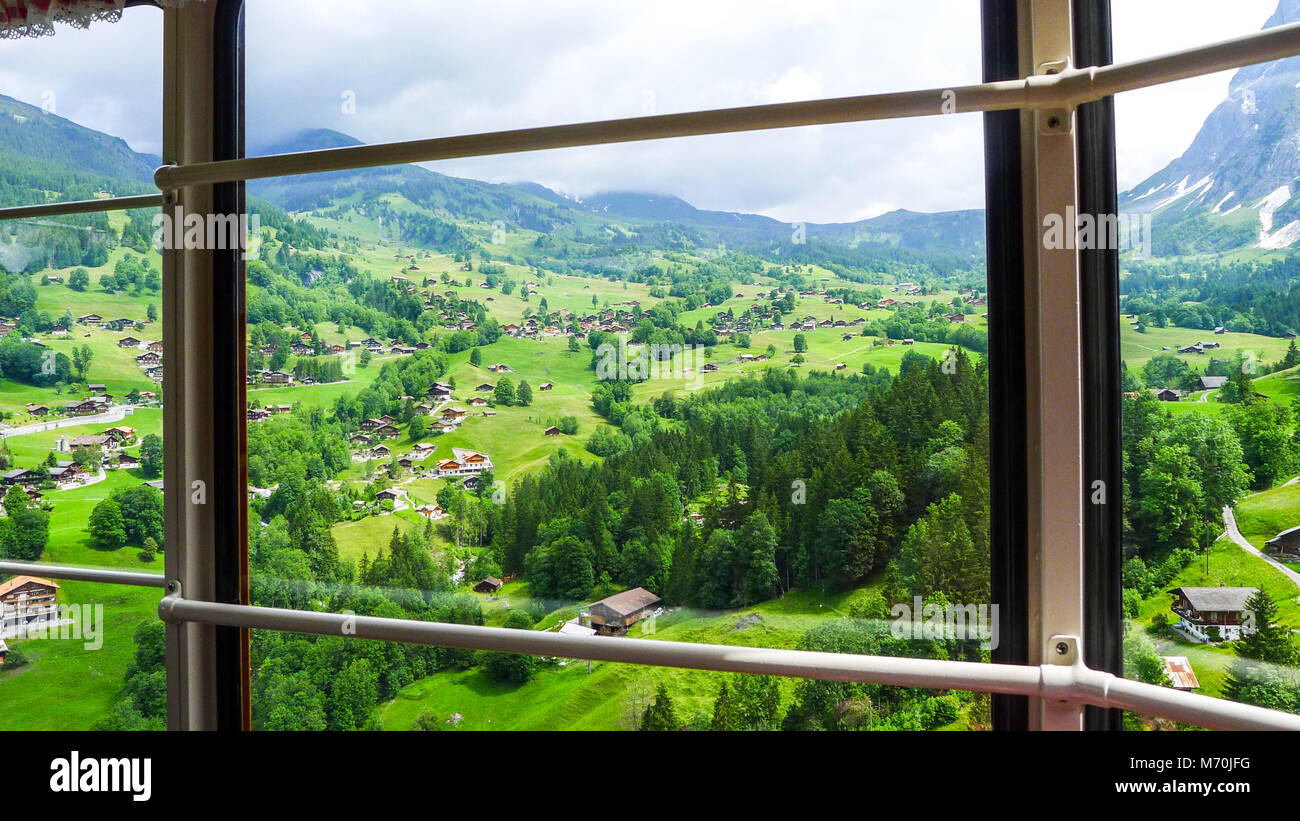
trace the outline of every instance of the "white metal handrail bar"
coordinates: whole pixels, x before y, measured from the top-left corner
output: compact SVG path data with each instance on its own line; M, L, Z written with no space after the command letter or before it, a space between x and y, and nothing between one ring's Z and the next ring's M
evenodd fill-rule
M162 166L155 171L155 184L164 191L194 185L411 163L691 136L982 111L1070 107L1121 92L1300 54L1300 22L1196 48L1119 64L1081 69L1063 67L1058 71L1017 80L922 90L671 114L326 149L191 164Z
M0 208L0 220L13 220L84 213L141 208L158 207L163 206L164 196L160 193L151 194L58 202L35 205Z
M102 568L88 568L60 565L48 565L24 562L0 561L0 573L19 575L33 575L43 578L94 582L121 585L166 588L166 579L164 575Z
M1044 665L1040 667L691 643L630 638L583 637L546 632L250 606L187 600L177 595L167 595L159 605L159 617L170 623L195 623L504 652L729 672L1024 695L1126 710L1222 730L1300 730L1300 716L1124 679L1085 667L1081 661L1065 666Z
M722 671L1039 696L1127 710L1217 729L1300 729L1299 716L1127 680L1082 666L1018 666L628 639L595 642L588 637L474 626L191 601L168 595L160 603L159 616L167 621L182 621L474 649ZM0 572L99 583L164 588L168 582L163 575L118 570L0 561Z

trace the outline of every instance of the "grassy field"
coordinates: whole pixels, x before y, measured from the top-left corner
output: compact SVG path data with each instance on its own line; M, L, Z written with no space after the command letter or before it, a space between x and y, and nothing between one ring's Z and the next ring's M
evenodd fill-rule
M1173 353L1186 361L1198 370L1203 370L1211 358L1230 359L1235 353L1251 353L1259 361L1280 362L1288 347L1290 341L1279 338L1243 333L1227 333L1217 336L1211 331L1175 327L1149 328L1141 334L1129 326L1126 317L1121 323L1121 356L1131 370L1138 372L1147 361L1160 353ZM1222 348L1202 354L1177 354L1178 348L1188 346L1198 342L1219 342Z
M333 526L332 533L338 546L340 559L351 559L359 562L363 554L367 554L373 560L381 548L386 549L391 539L394 528L398 528L403 534L418 526L399 514L372 516L352 522L342 522Z
M1213 544L1209 553L1208 570L1206 558L1203 554L1165 586L1165 590L1183 586L1197 587L1228 586L1258 587L1268 592L1278 603L1280 621L1300 629L1300 604L1297 600L1298 589L1287 578L1261 559L1247 552L1226 538L1221 538ZM1171 598L1165 591L1145 600L1139 615L1140 620L1147 621L1158 612L1170 613Z
M355 372L348 374L346 381L284 387L249 387L246 393L247 401L254 406L281 404L328 407L339 397L346 394L354 396L367 387L377 378L384 363L402 357L390 355L374 357L368 366L356 368Z
M67 337L36 336L51 351L64 354L71 360L73 348L88 345L94 354L83 381L106 384L109 393L120 401L132 390L160 392L160 384L150 379L137 367L135 356L145 352L139 349L118 347L117 340L128 335L154 342L161 336L161 327L155 324L144 331L115 332L77 325ZM4 379L0 381L0 407L11 424L22 425L36 420L26 414L26 403L43 404L53 410L82 397L80 393L51 387L41 388Z
M37 463L46 458L49 452L55 450L58 439L65 437L70 440L79 435L89 435L102 433L104 429L117 425L132 427L137 431L137 444L126 450L138 454L139 440L150 434L162 435L162 410L158 408L139 408L119 422L69 426L46 431L4 438L3 445L11 456L15 464L21 467L35 467ZM62 459L68 459L69 454L58 455Z
M162 590L68 581L60 584L59 604L103 604L104 621L102 648L87 651L82 642L58 639L26 640L10 644L21 647L31 663L23 667L0 673L0 729L87 729L112 706L122 685L127 667L134 655L133 631L140 623L155 619ZM61 564L112 567L144 572L163 572L162 560L149 564L141 563L139 545L106 551L91 544L84 529L94 506L119 488L130 487L142 481L137 471L114 471L101 483L71 490L51 492L45 497L56 505L50 520L49 542L44 561Z
M1289 405L1300 395L1300 366L1266 375L1252 381L1256 392L1263 394L1274 401Z
M464 716L457 729L545 729L612 730L633 727L631 716L645 706L661 682L668 688L679 718L688 721L710 713L720 683L728 674L601 662L591 663L572 660L545 668L522 686L494 682L478 669L443 672L409 685L379 711L384 729L409 729L420 714L428 710L444 720L454 712ZM678 610L657 618L653 634L632 633L637 637L666 641L700 642L749 647L793 648L806 631L828 619L840 618L854 592L825 594L814 591L800 591L747 608L714 612ZM501 591L513 607L523 606L527 597L520 584ZM796 682L792 679L781 680L783 709L789 705ZM596 641L618 641L611 638L592 638ZM490 603L484 606L491 619Z
M542 467L556 450L563 450L580 459L596 460L582 445L601 420L592 410L588 385L595 375L588 367L590 352L569 353L566 339L525 340L504 337L496 343L482 348L482 368L469 364L469 350L449 356L449 375L457 385L455 405L466 407L475 386L483 382L495 384L504 376L517 385L526 380L533 389L533 404L528 407L497 407L495 416L483 416L476 408L454 433L429 435L419 440L434 444L435 452L423 463L430 467L460 448L482 451L492 459L495 478L509 485L519 476ZM359 558L364 551L372 557L389 542L394 524L406 529L416 524L416 514L400 511L392 516L380 516L335 525L333 530L342 557ZM402 483L414 504L433 503L447 479L417 478ZM564 415L578 418L579 432L573 436L546 437L542 432ZM366 463L360 461L343 472L339 478L348 482L365 482ZM326 385L272 390L256 392L260 395L296 391L296 398L283 398L275 401L295 401ZM410 452L415 442L404 436L386 442L399 455ZM498 362L510 365L510 374L491 373L486 366ZM547 381L555 385L551 391L539 391L539 386ZM367 370L379 372L374 362Z
M132 389L158 391L158 384L147 378L136 365L134 357L144 351L119 348L116 343L121 337L130 335L145 341L158 341L161 337L161 323L147 321L148 305L161 309L161 294L145 290L138 295L123 291L108 293L99 288L100 277L106 273L112 273L116 264L128 253L140 257L138 253L120 246L110 249L107 262L102 266L86 268L92 285L85 291L76 291L65 283L73 268L43 272L63 277L65 284L40 285L41 273L33 276L37 297L36 310L49 315L56 323L66 311L74 317L95 313L107 320L124 318L146 323L143 332L132 329L119 332L104 330L91 326L75 325L62 337L40 334L35 337L51 350L71 357L72 348L89 345L93 353L92 362L85 376L85 381L105 384L114 396L123 397ZM15 417L10 422L20 424L31 420L24 411L27 403L44 404L56 408L79 397L53 388L39 388L0 378L0 411ZM125 213L111 211L108 215L110 227L119 232L125 223ZM160 257L151 251L147 256L155 269L160 271Z
M128 664L133 660L135 650L132 634L140 623L155 619L162 590L68 581L61 584L60 604L103 604L102 647L87 650L84 641L57 639L33 639L9 643L22 649L30 663L17 669L0 671L0 730L86 730L112 707L122 686Z
M1221 538L1212 545L1207 562L1204 555L1164 586L1165 590L1181 587L1243 586L1264 589L1277 602L1280 622L1293 628L1300 627L1300 590L1274 568L1226 538ZM1214 696L1219 695L1226 671L1236 656L1230 644L1213 645L1197 644L1155 637L1156 650L1163 655L1179 655L1188 657L1201 686L1196 692ZM1131 629L1149 630L1156 614L1163 614L1175 623L1177 618L1170 609L1172 598L1167 592L1161 591L1143 602Z
M540 235L530 231L508 231L505 244L485 243L485 247L494 257L494 262L505 266L507 276L521 285L527 282L536 282L538 292L524 300L518 287L510 295L478 287L484 280L478 258L471 262L473 270L467 272L448 254L432 253L426 258L423 250L382 239L380 225L353 212L344 220L316 215L301 215L313 224L356 239L358 248L343 255L359 269L381 277L404 276L418 287L428 278L430 293L455 292L458 297L488 305L493 316L503 324L522 320L526 308L538 312L541 298L546 298L549 310L567 309L575 313L590 313L593 309L592 296L596 297L596 308L632 300L638 301L644 310L660 300L649 295L649 286L638 283L613 282L603 279L564 275L505 262L504 258L509 255L520 257L531 253L531 243ZM400 212L412 207L402 196L391 194L382 198ZM473 225L489 240L493 232L491 224ZM416 254L417 271L408 271L411 254ZM456 281L455 286L441 282L443 273ZM468 278L474 284L469 287L463 285Z
M667 369L654 373L656 377L634 386L634 397L641 400L660 395L666 390L691 391L710 388L737 377L752 375L760 376L769 368L785 369L791 366L794 333L789 331L763 331L752 335L750 349L744 349L732 344L721 344L713 348L709 357L692 353L686 364L693 369L688 373L670 373ZM903 357L909 350L935 358L941 358L950 345L919 342L911 346L875 344L880 338L854 335L848 341L841 338L849 329L824 328L804 333L808 346L803 364L797 366L803 374L813 370L833 371L838 363L843 363L847 373L858 373L867 362L897 373ZM778 350L770 361L757 363L730 362L742 354L765 354L769 343ZM699 370L706 362L718 366L716 371L706 373Z
M1300 524L1300 483L1277 487L1248 496L1238 502L1234 510L1238 525L1243 535L1250 539L1261 537L1265 539L1271 538L1280 531Z
M1253 380L1254 389L1269 400L1287 407L1300 395L1300 366L1262 376ZM1193 413L1204 413L1212 415L1220 415L1232 405L1217 400L1220 392L1216 389L1189 393L1176 402L1162 402L1160 406L1174 414ZM1208 359L1202 362L1193 362L1194 366L1201 367L1208 363ZM1195 355L1181 355L1186 359L1196 359Z

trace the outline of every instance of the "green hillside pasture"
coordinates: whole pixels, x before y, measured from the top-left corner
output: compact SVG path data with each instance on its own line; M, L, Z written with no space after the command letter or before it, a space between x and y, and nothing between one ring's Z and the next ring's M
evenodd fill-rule
M1300 395L1300 368L1294 368L1258 377L1253 382L1256 392L1263 395L1272 401L1288 406ZM1214 415L1220 415L1231 405L1218 401L1219 390L1195 391L1185 396L1178 402L1162 403L1163 407L1176 414L1185 413L1208 413Z
M321 340L328 344L346 344L348 340L356 342L371 335L357 326L345 326L343 332L339 332L337 323L326 321L315 323L313 329Z
M1289 340L1246 333L1227 333L1217 336L1211 331L1176 327L1150 328L1144 333L1139 333L1128 325L1128 320L1123 318L1121 328L1121 355L1130 370L1139 373L1143 365L1153 357L1162 353L1172 353L1187 361L1195 370L1203 371L1211 358L1229 359L1238 352L1250 352L1260 361L1275 362L1281 360L1289 344ZM1177 354L1177 349L1199 342L1219 342L1223 347L1203 354ZM1169 347L1166 352L1161 347Z
M1263 394L1274 401L1289 405L1300 395L1300 367L1295 367L1266 375L1252 381L1256 392Z
M390 541L395 527L405 534L417 526L405 518L395 515L377 515L355 521L335 524L331 530L338 546L340 559L351 559L359 563L363 553L373 560L381 549L386 549Z
M329 407L341 396L346 394L354 397L376 380L384 363L402 358L394 355L375 356L365 368L357 365L354 372L346 374L346 381L308 385L265 387L247 386L246 399L254 407L276 404L302 404L308 406Z
M127 292L106 292L99 287L99 277L105 273L112 273L117 260L126 252L138 257L138 253L127 249L117 248L110 252L109 264L95 268L87 268L92 283L86 291L79 292L68 286L66 280L74 268L51 270L33 275L33 282L37 284L37 310L50 314L57 321L65 311L71 312L74 318L95 312L107 320L125 318L145 322L147 318L147 305L152 304L161 312L161 293L145 291L138 295ZM38 285L43 273L64 277L65 284ZM157 329L145 339L157 339L161 332L160 323L153 323ZM150 257L156 270L160 268L160 259L151 252Z
M77 325L67 337L37 337L49 350L66 355L71 361L73 349L86 344L92 349L93 357L84 382L105 384L111 394L120 402L132 389L159 392L160 384L148 378L135 362L135 357L144 352L137 348L118 348L117 341L127 334L154 341L162 328L156 324L149 326L154 336L146 332L127 331L120 333ZM55 387L42 388L5 380L0 380L0 410L14 415L13 423L18 424L33 421L26 413L26 403L43 404L55 410L81 396L65 389L61 394Z
M1211 546L1208 573L1204 556L1200 557L1165 586L1164 590L1183 586L1206 587L1219 585L1256 587L1267 591L1278 604L1279 620L1290 627L1300 627L1300 604L1297 600L1297 588L1288 579L1267 563L1225 538L1221 538ZM1228 644L1215 645L1195 644L1155 637L1156 650L1163 655L1182 655L1189 659L1201 685L1196 692L1213 696L1219 696L1228 669L1237 655ZM1170 610L1172 597L1163 590L1143 601L1134 629L1149 629L1155 614L1163 613L1173 622L1177 618Z
M692 391L716 386L734 378L753 375L760 376L769 368L785 369L791 365L794 332L786 331L763 331L752 335L750 348L746 350L731 344L714 346L711 358L696 357L693 351L687 359L687 365L693 369L690 373L670 373L667 368L652 374L657 377L637 385L633 394L639 401L656 396L667 390ZM847 329L824 328L804 333L809 348L803 355L806 361L798 368L803 374L813 370L831 371L841 362L846 365L844 373L860 373L863 365L869 362L896 374L906 353L912 351L935 358L941 358L950 346L940 343L916 343L912 345L873 345L879 338L855 336L846 341L841 338ZM769 343L777 347L777 354L770 361L753 363L729 362L743 353L764 354ZM718 371L704 373L699 369L708 361L718 366Z
M1220 538L1211 546L1208 573L1204 554L1176 576L1170 583L1164 586L1164 591L1184 586L1194 587L1237 586L1256 587L1267 591L1278 604L1279 620L1290 627L1300 628L1300 603L1297 599L1298 589L1293 583L1265 561L1247 552L1227 538ZM1155 613L1164 613L1173 618L1170 609L1172 598L1168 593L1162 591L1145 600L1140 610L1138 620L1148 624Z
M360 238L359 253L345 255L359 269L383 278L403 275L418 287L427 277L431 294L452 290L461 298L480 302L490 307L492 316L503 324L522 320L524 309L540 310L540 298L546 297L549 310L564 308L578 314L592 312L591 296L597 296L599 307L636 299L644 310L660 300L649 296L649 286L637 283L612 282L604 279L544 272L539 275L532 268L505 262L502 257L527 253L536 232L509 232L507 246L487 246L496 258L492 262L505 266L507 276L519 285L532 281L538 284L538 293L523 301L518 287L510 295L478 287L484 278L479 269L482 260L472 260L473 271L464 272L451 254L432 253L428 259L419 257L425 250L381 239L377 224L354 213L350 219L323 218L313 215L303 215L313 225ZM387 195L383 198L404 211L415 207L399 195ZM440 278L445 272L460 285L445 285ZM417 255L417 271L408 271L411 254ZM467 278L474 282L473 288L462 285ZM552 285L544 283L547 276L553 279ZM489 233L492 226L479 226Z
M1248 496L1237 503L1235 513L1239 529L1248 539L1259 538L1267 540L1281 531L1300 524L1300 483L1284 486L1280 486Z
M470 415L454 433L432 435L421 440L435 445L435 452L423 462L430 469L440 460L451 457L454 447L486 453L492 461L495 478L509 483L524 472L543 466L554 452L563 449L576 457L593 460L594 456L586 452L583 444L594 428L594 424L583 425L580 420L578 435L546 437L542 433L551 423L551 417L543 410L536 407L526 408L499 408L497 416ZM411 451L415 443L404 437L385 442L399 457ZM340 480L356 480L364 477L365 462L356 462L341 474Z
M0 730L87 730L111 709L121 691L128 665L133 661L135 649L132 634L140 623L155 620L162 593L160 589L64 581L58 599L61 604L103 604L102 647L87 650L85 641L59 638L8 640L12 648L21 648L30 663L13 670L0 668Z
M829 304L823 296L800 297L796 297L794 310L784 317L788 325L789 320L813 316L819 321L826 319L846 321L861 317L870 320L888 319L895 311L889 309L865 309L853 304ZM696 322L703 321L708 327L715 314L729 309L738 317L755 303L766 304L766 300L760 301L755 299L756 292L770 290L770 287L732 285L739 294L717 306L684 312L679 318L684 327L693 327ZM923 307L928 307L931 302L936 302L952 311L951 301L960 294L956 291L944 290L935 294L911 298L920 302ZM987 320L980 316L985 310L977 307L976 313L967 315L965 321L977 327L983 328L987 326ZM862 288L861 283L841 282L841 286ZM898 298L898 294L889 294L886 289L885 294Z
M46 729L85 730L106 713L117 697L134 652L133 631L142 622L156 619L161 589L64 581L58 600L63 604L104 604L103 646L97 650L85 650L82 642L57 639L11 641L11 645L22 647L32 663L16 670L0 672L0 729ZM142 572L163 573L163 562L141 563L139 544L108 551L92 545L85 530L92 509L116 489L134 486L142 481L137 471L112 471L103 482L73 490L49 492L45 497L55 505L50 521L49 542L44 560L59 564L112 567Z
M568 660L563 666L547 666L521 687L490 681L480 669L439 673L404 688L393 701L381 707L380 714L384 729L410 729L419 715L427 710L444 719L457 712L464 716L457 729L546 729L607 730L632 728L631 715L648 702L661 682L667 687L679 717L686 722L708 714L725 673L594 662L588 674L586 661ZM678 611L658 618L654 634L633 633L634 637L658 640L714 643L736 646L794 648L807 630L830 618L838 618L854 593L825 595L810 591L795 591L785 597L738 610L714 612ZM782 679L783 708L788 707L796 681ZM522 600L510 595L511 604L520 607Z
M119 422L77 425L6 438L3 443L11 455L15 464L21 467L33 467L45 458L49 452L55 450L58 438L65 437L70 440L79 435L92 435L102 433L104 429L117 425L135 428L137 432L137 444L127 449L138 454L139 441L145 436L151 434L162 435L162 411L158 408L139 408ZM59 458L72 458L65 454Z

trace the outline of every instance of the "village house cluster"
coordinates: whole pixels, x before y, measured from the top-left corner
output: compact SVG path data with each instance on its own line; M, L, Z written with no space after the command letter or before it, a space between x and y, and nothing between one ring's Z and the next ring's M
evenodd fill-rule
M79 435L72 438L62 437L56 443L56 452L74 454L92 454L105 470L131 469L140 467L140 458L123 450L137 443L137 431L133 428L119 425L107 428L100 434ZM0 484L7 488L16 485L25 489L32 503L38 503L42 497L41 487L51 482L59 491L88 483L96 474L93 460L78 461L58 459L51 464L43 464L37 468L14 468L0 475Z

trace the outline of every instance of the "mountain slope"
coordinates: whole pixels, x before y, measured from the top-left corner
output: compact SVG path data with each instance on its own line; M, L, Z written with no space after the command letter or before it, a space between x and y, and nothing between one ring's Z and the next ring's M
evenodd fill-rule
M116 194L153 192L152 174L161 161L157 156L135 152L122 140L85 127L9 97L0 95L0 205L26 204L46 201L55 191L64 199L86 198L99 188L106 188Z
M369 198L395 194L443 219L463 219L491 223L500 220L526 229L549 232L561 226L603 230L612 224L652 225L669 224L682 228L700 243L722 242L733 247L769 247L790 243L792 225L763 215L700 209L675 196L657 193L621 191L602 192L582 200L564 195L536 183L496 184L444 175L419 166L409 165L250 181L249 192L290 211L320 210L342 204L357 205ZM855 223L807 224L806 235L811 240L855 247L860 244L892 246L911 250L965 255L982 253L985 232L982 210L925 214L901 210ZM256 154L273 154L362 144L353 137L327 129L313 129L255 149Z
M670 194L619 191L603 192L583 201L533 183L499 184L449 176L413 164L249 181L249 194L291 212L354 208L375 213L380 204L388 217L403 216L420 236L441 236L453 245L462 239L455 222L498 223L548 234L563 228L588 233L671 225L670 235L698 245L724 244L733 248L774 249L789 245L795 229L788 223L757 214L700 209ZM152 173L161 162L158 157L133 151L123 140L82 126L0 94L0 205L25 204L59 198L87 198L103 188L117 195L153 192ZM807 241L855 248L862 246L961 256L982 255L984 232L982 211L923 214L901 210L854 223L808 224L805 229ZM309 129L282 140L250 147L250 155L262 155L360 145L356 138L330 129ZM664 236L653 227L648 235Z
M1240 69L1231 79L1228 96L1211 113L1184 154L1119 198L1122 212L1152 215L1156 255L1227 250L1247 246L1269 249L1292 246L1300 236L1300 128L1300 57ZM1300 0L1282 0L1263 28L1300 21Z

